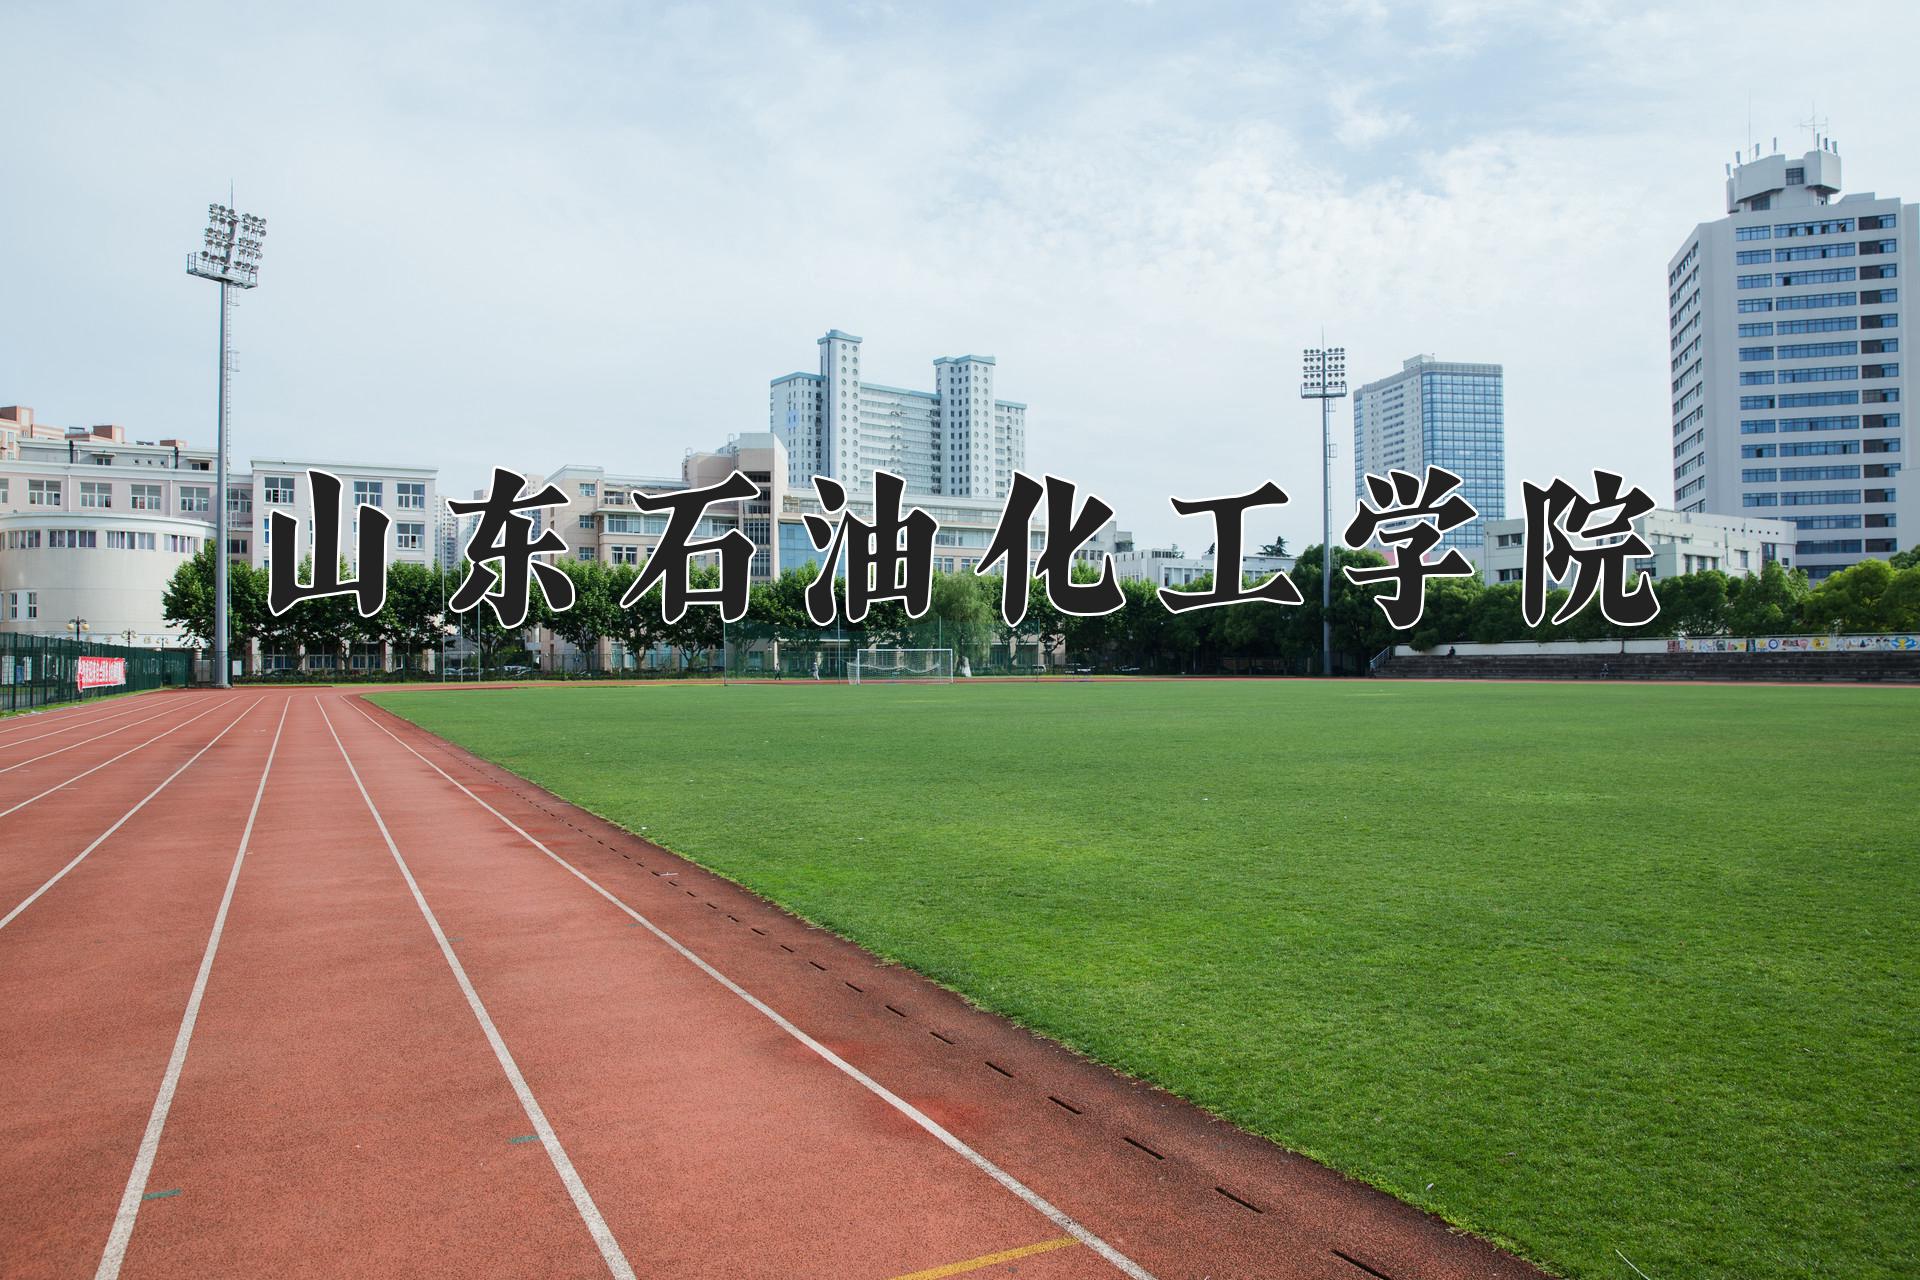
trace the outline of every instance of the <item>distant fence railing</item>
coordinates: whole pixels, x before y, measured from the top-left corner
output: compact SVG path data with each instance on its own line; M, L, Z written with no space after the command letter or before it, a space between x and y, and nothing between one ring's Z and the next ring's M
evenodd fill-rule
M1406 657L1446 654L1467 657L1576 655L1581 654L1726 654L1902 652L1920 653L1920 633L1886 633L1878 634L1823 634L1745 637L1686 637L1659 639L1479 643L1463 642L1422 651L1405 644L1393 646L1393 656Z
M75 640L64 637L0 632L0 711L11 711L75 701L117 692L189 685L192 681L192 653L185 649L151 649Z

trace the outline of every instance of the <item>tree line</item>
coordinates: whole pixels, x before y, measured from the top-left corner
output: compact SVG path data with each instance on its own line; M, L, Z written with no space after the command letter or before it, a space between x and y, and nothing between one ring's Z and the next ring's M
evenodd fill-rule
M1521 616L1519 583L1486 584L1477 577L1429 579L1423 618L1410 632L1394 632L1373 600L1387 585L1354 586L1341 570L1385 563L1373 552L1335 548L1330 609L1334 650L1349 671L1396 642L1427 649L1459 643L1920 630L1920 564L1911 550L1887 560L1867 560L1811 585L1804 573L1771 563L1751 577L1706 570L1656 582L1662 612L1647 626L1621 629L1606 621L1595 603L1566 623L1527 628ZM950 647L958 654L1028 650L1099 668L1168 672L1316 670L1321 643L1321 551L1316 544L1304 549L1290 575L1303 596L1302 605L1239 604L1172 614L1149 582L1123 581L1123 608L1100 618L1078 618L1054 610L1039 580L1030 585L1028 615L1012 628L1000 618L1001 579L965 571L934 574L929 612L915 621L896 600L875 603L863 623L838 633L864 644ZM681 670L701 664L729 638L716 608L693 607L674 625L662 622L658 583L631 609L619 603L641 570L634 566L563 559L557 562L575 586L576 603L563 613L550 609L536 583L526 627L508 631L485 606L456 615L445 604L467 576L467 568L390 563L385 608L373 618L361 618L351 596L302 601L277 618L267 609L267 570L237 563L230 567L230 652L240 656L256 641L263 650L345 657L353 645L389 645L401 669L416 670L455 633L476 644L487 667L521 659L533 628L543 627L584 653L609 640L634 655L663 650ZM789 643L819 641L824 634L807 616L803 594L817 571L809 564L752 587L746 623L731 632ZM213 633L213 549L210 544L177 571L164 594L164 616L204 648ZM706 564L690 571L695 588L717 586L717 568ZM1214 584L1204 576L1179 590L1207 592ZM1549 618L1566 595L1557 588L1548 595ZM1074 572L1085 580L1094 570L1083 563Z

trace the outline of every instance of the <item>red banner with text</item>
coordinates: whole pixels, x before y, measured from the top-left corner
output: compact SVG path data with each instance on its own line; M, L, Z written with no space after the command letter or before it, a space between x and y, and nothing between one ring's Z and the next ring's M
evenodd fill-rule
M81 657L77 660L76 683L81 690L105 687L122 686L126 684L126 659L117 657Z

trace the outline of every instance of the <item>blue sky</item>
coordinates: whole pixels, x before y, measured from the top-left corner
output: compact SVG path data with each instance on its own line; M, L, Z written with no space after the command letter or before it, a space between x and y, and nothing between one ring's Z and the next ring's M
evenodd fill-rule
M1850 5L1839 28L1805 3L1638 5L1442 0L1429 3L698 6L576 5L561 15L483 4L287 7L9 3L0 15L4 84L0 396L58 424L121 422L140 438L212 439L213 289L183 274L208 202L226 195L269 219L264 273L237 317L236 454L438 465L450 490L471 488L497 463L536 471L575 461L670 475L685 450L765 427L767 379L815 362L814 339L831 326L862 334L869 378L929 387L933 357L972 351L999 357L999 394L1029 403L1029 463L1092 487L1145 539L1204 544L1206 531L1171 514L1166 498L1243 492L1272 477L1295 498L1273 522L1297 544L1318 536L1318 414L1296 398L1298 348L1325 333L1348 348L1355 383L1387 374L1414 352L1507 365L1508 484L1609 465L1670 502L1664 267L1695 221L1720 215L1722 166L1748 137L1802 151L1815 108L1841 143L1850 188L1920 198L1910 51L1920 45L1920 9L1899 2ZM1350 508L1350 412L1337 417L1336 512Z

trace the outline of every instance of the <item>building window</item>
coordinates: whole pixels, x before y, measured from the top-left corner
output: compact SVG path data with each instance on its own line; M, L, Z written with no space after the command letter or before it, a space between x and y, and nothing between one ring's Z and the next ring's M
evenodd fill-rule
M597 483L593 482L582 482L579 486L579 492L582 497L593 497L597 496Z
M577 549L576 555L579 560L583 562L591 562L596 560L597 556L597 552L596 548L589 546L583 546Z
M380 481L364 480L355 480L354 485L354 501L356 505L365 505L377 508L383 507L384 483Z
M179 510L184 514L207 513L211 508L211 489L200 486L182 486L179 496Z
M80 507L85 508L110 509L112 505L112 485L108 482L84 482L80 482Z
M617 565L637 565L639 561L638 554L639 548L634 545L617 544L610 547L610 562Z
M402 522L395 525L395 544L397 549L417 551L424 548L425 524L419 523Z
M1795 166L1787 168L1785 172L1785 183L1790 186L1805 185L1805 174L1804 167Z
M590 530L594 528L594 516L590 513L586 514L581 514L578 518L578 528L585 530Z
M33 620L38 618L37 591L32 591L25 592L24 620Z
M263 502L268 505L291 505L294 501L294 481L292 477L278 477L270 476L265 479L263 491Z
M396 482L396 507L405 510L424 510L426 505L426 486L424 482Z
M162 488L159 484L135 483L130 486L130 510L158 511L163 509Z

